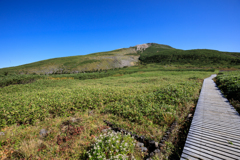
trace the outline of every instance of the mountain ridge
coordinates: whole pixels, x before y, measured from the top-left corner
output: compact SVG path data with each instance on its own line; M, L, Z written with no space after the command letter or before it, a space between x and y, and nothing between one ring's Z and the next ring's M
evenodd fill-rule
M206 60L201 58L201 56L211 59L205 63L209 66L213 65L217 67L218 59L222 60L221 61L220 65L225 65L226 67L230 67L234 65L240 65L240 54L233 52L222 52L214 50L203 49L187 50L183 50L174 48L168 45L153 43L143 43L145 44L140 44L126 48L122 48L110 51L93 53L85 55L72 56L55 58L44 60L22 65L13 67L3 68L0 69L0 74L6 73L25 74L55 74L78 73L82 73L88 71L92 72L117 68L121 68L126 67L135 66L141 63L159 63L163 65L180 64L180 65L189 64L193 65L200 67L204 67L201 65L197 65L193 63L203 63L198 60ZM214 62L211 61L214 60Z

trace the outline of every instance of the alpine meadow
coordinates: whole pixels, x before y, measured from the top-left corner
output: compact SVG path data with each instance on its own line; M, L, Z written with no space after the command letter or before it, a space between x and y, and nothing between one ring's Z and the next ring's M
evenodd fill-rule
M239 112L240 74L240 53L234 52L223 52L215 50L202 49L186 50L177 49L170 46L154 43L148 43L140 45L104 52L95 53L82 56L55 58L14 67L0 69L0 159L87 159L91 160L102 159L133 159L142 160L150 157L154 159L178 159L181 154L192 117L197 103L203 80L213 74L218 74L215 80L218 86Z

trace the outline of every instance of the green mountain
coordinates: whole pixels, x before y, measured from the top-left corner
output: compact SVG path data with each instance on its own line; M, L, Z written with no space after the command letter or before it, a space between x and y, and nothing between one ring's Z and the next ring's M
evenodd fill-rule
M182 50L168 47L164 48L158 46L160 45L157 44L153 44L140 53L140 57L139 60L144 63L157 63L163 65L185 66L192 67L209 68L236 68L240 69L240 53L238 52L223 52L215 50L205 49Z
M42 74L65 73L79 73L87 71L92 71L109 69L114 68L121 68L125 66L132 66L136 64L138 62L139 54L137 54L135 47L131 47L129 48L124 48L111 51L107 52L102 52L85 55L77 56L64 57L45 60L32 63L19 66L0 69L0 75L2 73L1 72L5 72L21 74L30 74L34 73L38 74Z
M132 47L119 49L111 51L95 53L86 55L65 57L50 59L27 64L14 67L4 68L0 69L0 74L12 73L19 74L49 74L76 73L80 73L88 71L94 71L105 70L115 68L122 68L126 66L134 66L140 63L158 63L164 65L174 65L176 66L181 65L185 65L195 67L204 67L227 68L239 68L240 64L240 54L231 52L222 52L214 50L202 49L188 50L184 50L176 49L170 46L154 43L148 43L144 44L138 45Z

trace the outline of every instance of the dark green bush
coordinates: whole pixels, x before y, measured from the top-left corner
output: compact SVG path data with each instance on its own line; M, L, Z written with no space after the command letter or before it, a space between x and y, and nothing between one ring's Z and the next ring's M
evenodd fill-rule
M226 95L228 99L232 99L240 101L240 71L233 71L231 72L227 72L223 73L223 72L216 77L216 83L221 91Z
M220 52L220 51L204 49L186 50L173 49L169 49L161 50L152 46L148 48L142 53L141 54L139 60L140 60L144 63L158 63L163 65L170 64L177 64L182 65L189 64L195 66L202 67L206 66L217 67L230 67L238 65L240 65L240 57L240 53Z

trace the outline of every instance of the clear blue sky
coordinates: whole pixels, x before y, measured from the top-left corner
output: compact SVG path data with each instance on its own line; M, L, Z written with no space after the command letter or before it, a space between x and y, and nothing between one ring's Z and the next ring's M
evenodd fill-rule
M152 42L169 45L175 48L184 49L213 49L223 51L240 52L240 0L89 0L85 1L79 0L0 0L0 68L20 65L33 62L52 58L79 55L83 55L96 52L106 51Z

